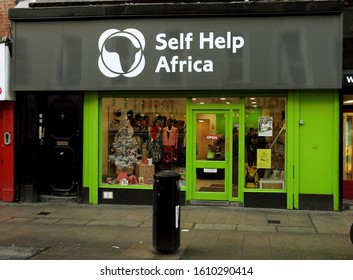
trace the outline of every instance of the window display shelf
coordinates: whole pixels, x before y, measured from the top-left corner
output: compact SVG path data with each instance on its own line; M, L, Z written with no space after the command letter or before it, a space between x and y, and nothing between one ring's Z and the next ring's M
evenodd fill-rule
M284 180L268 180L260 179L259 184L259 188L262 189L284 189Z

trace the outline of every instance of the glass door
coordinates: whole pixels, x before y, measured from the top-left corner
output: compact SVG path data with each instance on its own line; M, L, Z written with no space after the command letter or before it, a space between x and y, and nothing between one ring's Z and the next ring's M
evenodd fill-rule
M343 172L342 176L343 180L343 199L353 199L353 174L352 170L353 164L353 145L352 147L353 141L353 112L344 112L343 115L343 153L342 157L343 161L342 168L343 166Z
M192 173L194 175L191 193L193 200L230 200L231 197L237 197L238 193L237 187L238 185L238 158L237 154L238 150L238 122L234 116L239 116L238 110L225 109L225 110L214 109L206 110L196 109L192 111L193 140L192 138Z
M343 116L343 180L353 180L352 167L352 158L353 153L352 146L352 142L353 120L353 113L344 113Z

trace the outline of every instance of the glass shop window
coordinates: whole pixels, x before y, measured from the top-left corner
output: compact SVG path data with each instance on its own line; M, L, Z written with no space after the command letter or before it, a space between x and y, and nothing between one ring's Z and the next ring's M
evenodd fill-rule
M164 170L171 170L179 173L183 176L180 181L181 186L185 185L186 149L185 135L186 133L186 98L112 98L104 97L102 103L102 183L117 185L139 185L144 186L153 185L154 181L154 173Z
M286 97L250 97L245 99L246 108L245 115L246 130L245 143L245 189L285 189L285 150L286 128L285 119Z

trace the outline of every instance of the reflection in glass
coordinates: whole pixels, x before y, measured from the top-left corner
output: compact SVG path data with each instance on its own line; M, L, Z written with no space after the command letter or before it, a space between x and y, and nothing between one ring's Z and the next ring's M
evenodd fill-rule
M232 165L232 197L234 198L238 197L238 164L239 144L239 129L237 121L233 126L233 146Z

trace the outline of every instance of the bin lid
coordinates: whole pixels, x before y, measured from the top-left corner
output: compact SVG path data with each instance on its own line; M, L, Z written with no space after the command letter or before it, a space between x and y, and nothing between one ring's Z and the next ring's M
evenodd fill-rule
M154 174L154 177L155 179L160 178L176 178L180 179L181 177L182 176L178 173L170 170L165 170L158 172Z

